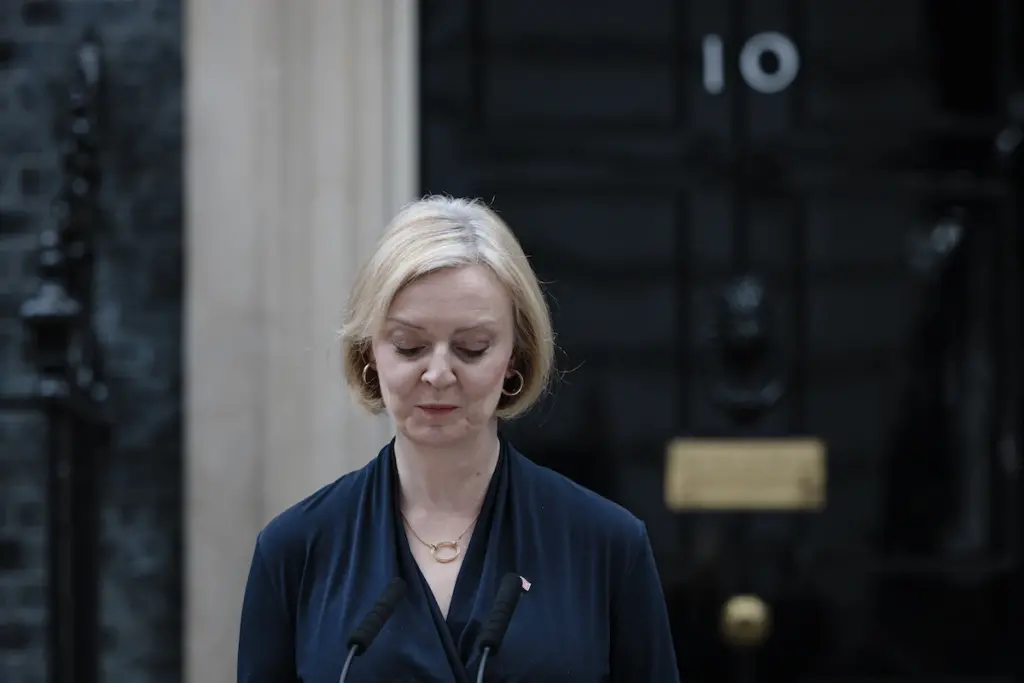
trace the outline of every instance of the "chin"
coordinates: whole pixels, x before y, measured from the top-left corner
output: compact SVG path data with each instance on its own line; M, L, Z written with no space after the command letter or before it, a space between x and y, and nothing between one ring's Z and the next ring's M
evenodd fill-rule
M464 440L470 435L471 429L464 424L429 425L415 422L406 425L405 436L412 442L431 447L440 447L449 446Z

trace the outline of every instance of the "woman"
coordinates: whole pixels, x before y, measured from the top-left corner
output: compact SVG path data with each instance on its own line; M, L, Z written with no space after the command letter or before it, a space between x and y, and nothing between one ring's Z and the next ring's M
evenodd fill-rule
M503 577L512 572L522 577L522 593L500 647L486 662L484 680L514 683L530 681L665 683L679 681L661 585L644 525L625 510L522 456L498 434L498 422L526 411L544 391L552 367L553 339L549 314L536 278L516 238L494 212L478 202L432 196L412 204L397 215L355 283L342 333L345 376L361 403L374 413L387 411L396 425L396 436L365 468L346 475L278 516L259 534L245 592L238 657L239 683L336 683L346 660L349 638L394 576L403 578L407 589L380 634L350 665L348 682L433 681L473 683L482 654L477 642Z

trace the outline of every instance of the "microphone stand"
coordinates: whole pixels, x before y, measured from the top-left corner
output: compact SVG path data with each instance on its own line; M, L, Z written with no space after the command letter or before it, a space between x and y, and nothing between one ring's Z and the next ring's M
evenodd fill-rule
M344 683L347 677L351 665L358 651L359 646L355 644L350 647L339 678L339 683Z
M476 681L476 683L483 683L486 665L491 649L490 647L484 647L482 651L481 658L479 665Z

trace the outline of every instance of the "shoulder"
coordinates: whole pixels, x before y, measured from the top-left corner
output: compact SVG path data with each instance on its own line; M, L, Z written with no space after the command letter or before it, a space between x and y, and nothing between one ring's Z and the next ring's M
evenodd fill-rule
M637 544L647 543L646 527L643 522L624 507L576 483L567 477L532 461L512 448L513 467L517 476L514 485L518 489L514 495L525 503L542 512L545 518L554 518L571 527L572 534L589 538L593 541L614 546L614 551L629 553L637 549Z
M257 550L264 560L273 564L288 563L308 557L323 539L335 537L348 520L354 519L353 513L364 495L377 465L376 458L362 468L346 474L279 513L264 526L257 536Z

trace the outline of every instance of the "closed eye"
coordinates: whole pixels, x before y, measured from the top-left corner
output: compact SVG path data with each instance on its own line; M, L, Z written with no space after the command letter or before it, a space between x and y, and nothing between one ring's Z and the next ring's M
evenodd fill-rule
M468 359L479 359L488 351L489 347L485 347L481 349L470 349L459 346L456 350L458 354ZM402 356L411 358L416 356L424 350L425 346L405 347L395 345L395 351Z

